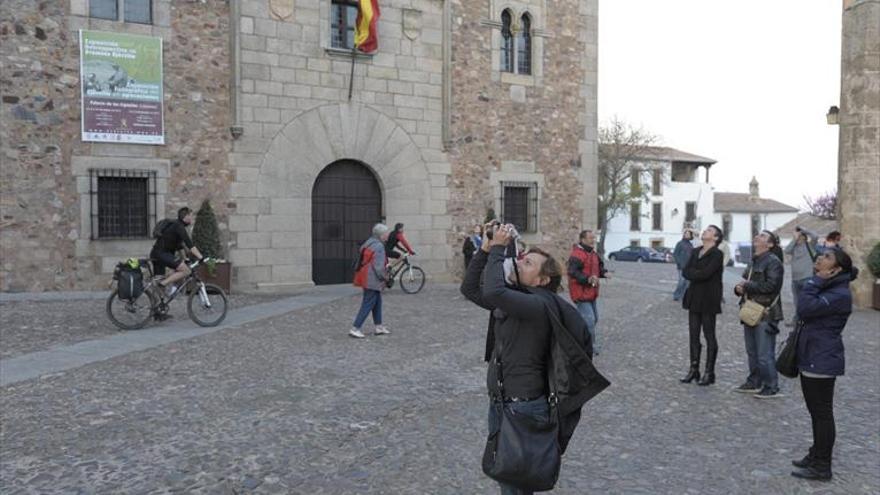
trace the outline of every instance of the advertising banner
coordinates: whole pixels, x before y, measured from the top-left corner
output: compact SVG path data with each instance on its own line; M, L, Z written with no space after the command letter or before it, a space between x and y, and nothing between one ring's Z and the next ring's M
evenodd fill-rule
M162 38L82 30L80 36L81 104L82 141L150 144L164 144L162 46Z

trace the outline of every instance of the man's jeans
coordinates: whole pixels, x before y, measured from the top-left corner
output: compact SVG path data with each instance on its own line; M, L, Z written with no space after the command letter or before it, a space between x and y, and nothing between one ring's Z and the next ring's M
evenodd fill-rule
M766 321L762 321L755 327L743 325L746 351L748 356L749 375L746 382L756 388L768 388L773 391L778 391L778 376L775 364L775 344L777 331Z
M689 286L689 281L683 277L682 270L678 269L679 278L678 283L675 290L673 294L673 300L677 301L682 299L683 296Z
M590 334L594 355L599 355L601 348L597 327L598 319L597 300L591 301L580 301L576 303L576 307L586 323L588 331Z
M550 421L549 405L546 396L542 396L534 400L523 402L514 402L504 403L503 407L513 411L519 415L529 416L535 420L545 423ZM500 429L501 413L497 402L490 403L488 418L488 425L490 434L496 432ZM534 492L527 490L523 490L507 484L499 483L502 495L532 495Z
M809 281L811 279L808 278L800 280L793 280L791 286L792 288L793 302L795 309L795 313L793 316L792 322L796 324L799 319L797 311L797 306L800 293Z
M373 316L373 321L375 325L382 325L382 295L380 291L368 289L363 289L363 295L362 304L353 324L355 328L360 329L369 314L372 312Z

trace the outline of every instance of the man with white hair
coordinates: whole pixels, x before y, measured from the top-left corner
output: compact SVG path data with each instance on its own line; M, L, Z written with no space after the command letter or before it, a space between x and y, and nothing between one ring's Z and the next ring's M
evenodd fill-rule
M389 234L389 228L381 223L377 223L372 230L372 236L360 246L358 262L355 267L355 274L353 284L363 289L363 297L361 307L349 332L349 336L360 339L366 338L361 328L368 315L372 312L376 335L385 335L390 333L382 323L382 290L386 287L385 283L387 275L386 270L387 259L384 244Z

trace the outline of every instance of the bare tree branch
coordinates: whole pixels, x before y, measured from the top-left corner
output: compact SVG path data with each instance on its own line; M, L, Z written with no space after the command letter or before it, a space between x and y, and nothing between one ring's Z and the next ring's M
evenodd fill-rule
M837 191L833 191L814 198L811 198L805 195L803 197L806 207L812 215L825 219L835 220L837 216Z

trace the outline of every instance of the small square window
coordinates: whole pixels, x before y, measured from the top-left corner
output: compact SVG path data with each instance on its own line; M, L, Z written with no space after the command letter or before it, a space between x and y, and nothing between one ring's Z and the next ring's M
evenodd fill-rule
M125 22L139 23L144 24L152 24L152 0L124 0L124 18Z
M89 16L95 18L114 20L118 20L118 0L89 0Z
M91 197L92 239L137 239L149 237L151 224L155 221L156 173L151 171L107 170L102 169L90 171Z

